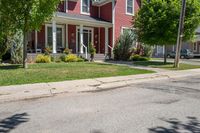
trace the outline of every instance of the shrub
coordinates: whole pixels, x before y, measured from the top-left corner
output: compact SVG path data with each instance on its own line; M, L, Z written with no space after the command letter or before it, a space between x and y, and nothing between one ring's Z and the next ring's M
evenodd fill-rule
M84 62L85 60L85 59L78 57L77 63L78 62Z
M135 54L137 55L132 55L130 58L131 61L149 61L151 59L147 57L142 57L142 56Z
M23 35L22 31L17 31L13 37L12 39L11 52L11 63L18 64L22 63L23 61Z
M51 56L51 62L57 62L58 63L62 61L60 57L56 56Z
M54 61L57 63L59 63L63 61L59 58L58 58Z
M77 56L73 54L70 54L65 57L65 62L77 62L78 61L78 57Z
M144 45L143 43L142 47L143 45L143 56L146 57L150 57L148 58L152 57L153 51L153 47L148 45Z
M64 54L60 56L60 60L64 62L65 62L66 55Z
M8 41L7 37L3 38L4 37L0 38L0 60L2 60L2 56L6 53L9 47L8 46Z
M50 55L51 59L51 62L55 62L56 58L57 57L51 56Z
M91 42L89 45L89 53L92 54L96 54L96 50L93 44Z
M125 33L121 35L116 43L116 44L113 51L114 55L114 59L117 60L128 60L132 54L133 50L132 52L132 49L135 44L134 41L135 43L135 34L129 32L125 32Z
M148 45L143 44L139 44L139 46L138 44L136 48L135 48L133 53L136 54L146 57L150 57L148 58L152 57L153 51L153 47Z
M36 63L50 63L51 61L51 57L47 55L44 55L40 54L38 55L37 55L36 59Z
M90 42L89 46L90 60L90 61L94 61L94 55L96 54L96 50L93 44L91 43Z
M65 48L63 52L63 53L67 55L72 53L72 50L68 48Z

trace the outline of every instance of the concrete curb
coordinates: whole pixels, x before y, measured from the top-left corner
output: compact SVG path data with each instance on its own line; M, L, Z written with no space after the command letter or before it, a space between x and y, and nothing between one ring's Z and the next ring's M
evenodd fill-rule
M6 86L0 87L0 103L21 100L34 99L38 98L49 97L64 93L73 93L94 92L99 92L112 89L124 87L136 84L137 83L146 82L156 80L173 79L183 77L198 75L200 75L200 69L194 69L190 70L176 71L165 72L150 74L133 75L127 76L122 76L114 77L102 78L90 79L80 80L66 81L60 82L44 83L30 84L22 85Z

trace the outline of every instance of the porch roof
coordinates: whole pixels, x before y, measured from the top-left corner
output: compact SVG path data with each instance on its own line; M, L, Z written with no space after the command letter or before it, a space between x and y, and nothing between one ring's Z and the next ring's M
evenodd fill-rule
M101 19L92 17L87 15L71 14L67 13L57 12L56 13L54 17L54 20L56 20L56 22L60 22L62 23L64 22L68 24L78 25L82 24L86 26L102 27L112 27L112 23Z
M94 0L92 1L93 5L97 6L101 6L110 2L112 2L112 0Z

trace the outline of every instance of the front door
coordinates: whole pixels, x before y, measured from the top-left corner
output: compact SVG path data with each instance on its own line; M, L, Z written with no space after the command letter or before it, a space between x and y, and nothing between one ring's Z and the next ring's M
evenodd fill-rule
M84 28L83 31L83 43L87 48L87 53L89 49L89 44L92 43L93 43L93 37L92 39L93 34L93 30L90 28ZM80 40L80 30L78 27L77 32L77 48L76 50L79 54L80 52L80 45L81 47ZM85 48L83 48L84 54L85 52Z

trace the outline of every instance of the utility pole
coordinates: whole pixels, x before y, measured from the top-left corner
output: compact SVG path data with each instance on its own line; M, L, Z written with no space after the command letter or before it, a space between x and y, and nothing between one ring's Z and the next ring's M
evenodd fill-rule
M174 67L176 68L180 68L179 67L180 54L182 45L184 30L184 21L186 9L186 0L182 0L182 6L180 15L179 26L178 33L177 42L176 51L176 55L174 63Z

